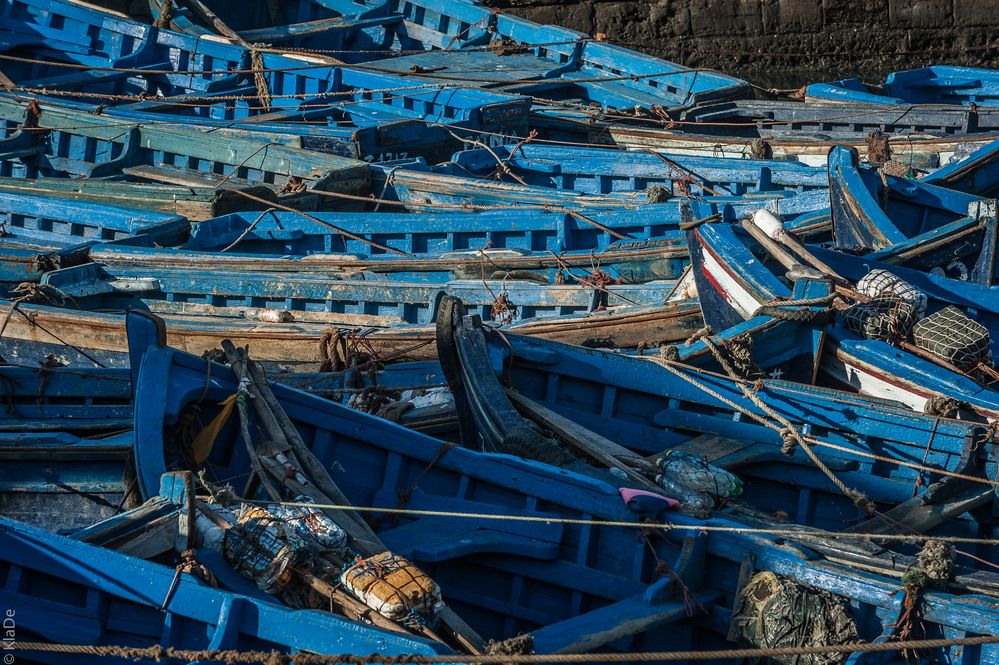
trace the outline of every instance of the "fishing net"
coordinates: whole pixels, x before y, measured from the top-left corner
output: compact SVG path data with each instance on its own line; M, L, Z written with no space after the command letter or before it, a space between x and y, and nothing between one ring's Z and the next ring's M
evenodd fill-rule
M741 640L760 648L807 647L844 644L856 641L858 637L857 628L850 614L849 606L845 600L827 591L814 589L777 576L769 571L754 575L741 593L733 620ZM838 665L846 660L847 654L820 653L794 656L774 656L772 660L789 665Z
M708 514L720 499L737 497L742 493L743 485L740 479L726 470L711 464L704 458L681 451L668 450L656 460L656 466L660 473L655 476L656 483L673 498L680 502L681 510L689 514L701 516Z
M907 338L918 317L914 306L896 297L876 297L866 303L855 304L842 312L842 322L847 329L866 338L887 341L893 341Z
M390 552L384 552L365 559L359 559L342 573L341 581L345 589L372 609L391 620L402 620L420 615L435 616L443 604L440 589L432 579L405 558Z
M985 327L969 318L954 306L949 306L919 321L912 329L913 340L917 346L949 362L962 370L969 371L975 369L980 363L991 364L989 332Z
M223 544L223 553L228 563L257 585L262 590L271 594L279 594L288 588L293 579L292 568L309 566L311 558L306 542L290 527L263 508L244 506L238 516L237 523L225 532Z
M857 291L871 298L889 297L899 299L913 306L915 310L917 318L921 318L925 315L927 306L927 296L922 292L895 275L883 269L874 269L855 284Z
M318 508L311 506L272 505L267 508L276 518L283 521L293 529L297 535L307 541L312 541L320 551L333 553L343 559L347 550L347 533L329 517ZM292 503L313 503L311 497L305 496L297 496Z

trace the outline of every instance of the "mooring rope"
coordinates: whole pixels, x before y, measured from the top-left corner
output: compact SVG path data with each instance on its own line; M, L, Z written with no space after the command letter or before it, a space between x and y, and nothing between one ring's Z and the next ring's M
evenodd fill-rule
M763 534L777 537L879 540L888 542L919 543L929 540L981 545L999 545L999 538L992 539L957 536L933 536L918 534L892 534L849 532L838 532L808 527L797 529L728 526L712 524L679 524L666 522L606 520L563 517L555 515L547 516L521 515L381 507L344 504L306 503L291 501L277 504L290 507L309 507L333 510L352 510L363 513L382 513L414 516L505 521L549 524L553 523L573 525L646 529L665 531L687 531L752 534ZM261 501L249 499L240 499L243 503L275 505L275 501Z
M274 651L206 650L177 649L158 645L147 647L104 646L19 642L13 644L15 650L122 658L136 660L145 659L159 662L164 659L176 659L188 662L205 661L239 664L262 663L266 665L324 665L331 663L354 665L388 665L410 663L424 665L475 663L480 665L561 663L647 662L662 661L771 658L781 656L868 653L900 651L913 652L960 646L975 646L999 643L999 636L971 636L973 637L840 644L792 647L748 648L717 650L563 654L501 654L455 655L320 654L308 653L284 654Z

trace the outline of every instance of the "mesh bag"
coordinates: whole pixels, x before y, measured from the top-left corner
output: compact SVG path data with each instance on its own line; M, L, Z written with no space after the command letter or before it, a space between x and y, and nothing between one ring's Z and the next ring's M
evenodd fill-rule
M885 270L876 269L864 276L856 285L857 291L871 298L887 297L900 299L914 307L918 318L925 316L927 305L927 296L922 292L895 275Z
M990 343L989 332L985 327L969 318L955 307L949 306L919 321L913 328L913 340L917 346L949 362L962 370L971 370L981 363L990 364Z
M365 559L360 559L342 573L341 582L350 593L380 614L390 619L399 620L406 618L410 613L435 614L443 604L439 587L430 577L406 559L390 552L384 552Z
M739 478L727 471L711 464L702 457L675 450L668 450L655 461L660 472L674 483L684 486L697 493L704 493L717 498L737 497L742 493L743 483Z
M273 594L280 594L292 581L291 568L299 565L307 566L310 556L307 545L294 530L262 508L254 507L245 507L234 526L226 531L223 544L223 554L228 562L265 592Z
M914 306L896 297L877 297L866 303L858 303L842 312L842 324L849 330L866 338L886 341L890 341L907 338L918 317Z

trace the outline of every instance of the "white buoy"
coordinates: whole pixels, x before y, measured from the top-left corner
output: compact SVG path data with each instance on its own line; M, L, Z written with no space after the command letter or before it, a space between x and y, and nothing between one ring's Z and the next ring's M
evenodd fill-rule
M792 234L786 228L783 221L767 209L760 209L753 214L753 224L770 238L784 245L812 266L841 283L847 282L831 268L815 256Z

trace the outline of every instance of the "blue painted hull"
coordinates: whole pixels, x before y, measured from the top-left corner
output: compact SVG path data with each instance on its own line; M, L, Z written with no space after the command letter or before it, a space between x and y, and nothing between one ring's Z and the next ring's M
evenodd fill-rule
M854 78L826 83L811 84L806 89L806 99L842 103L860 103L889 105L930 104L942 104L994 106L999 102L999 70L939 65L890 73L876 91L872 91L858 79Z
M542 25L466 0L432 3L395 0L371 4L304 0L282 4L283 16L278 22L263 3L216 3L215 11L234 20L231 28L249 40L275 41L318 50L374 71L405 74L419 80L472 85L559 100L598 104L602 107L624 109L662 107L676 112L699 102L745 96L749 91L746 82L712 71L698 71L590 38L582 33L553 26ZM205 35L207 22L192 11L185 11L171 21L172 28ZM162 4L155 0L148 3L156 16Z
M23 581L0 590L0 602L13 609L18 642L39 641L60 644L142 646L158 645L183 649L275 650L285 654L306 651L313 653L339 653L430 654L448 652L440 645L419 638L385 632L321 612L291 610L271 602L208 587L190 575L176 576L173 567L149 562L32 528L0 517L0 567L7 579ZM18 653L18 659L57 664L108 662L106 657L52 653Z
M825 169L795 162L695 156L576 147L527 144L486 149L476 148L457 153L440 170L455 175L470 175L489 179L600 195L655 190L656 197L740 196L746 194L781 193L788 194L829 187Z
M985 285L992 285L996 279L997 227L995 202L981 197L936 186L885 175L884 179L872 169L860 167L857 151L835 148L830 153L830 198L836 248L856 253L868 253L870 259L938 273Z
M537 463L450 447L440 455L440 442L277 385L273 389L287 414L354 505L391 508L398 505L397 488L417 483L406 507L414 509L553 517L543 528L534 523L528 531L491 520L403 516L397 521L379 520L373 525L390 549L410 557L440 584L446 601L483 636L494 640L530 631L536 652L708 648L723 645L740 568L750 552L756 556L750 568L765 570L844 595L863 607L857 628L865 639L876 638L895 617L901 601L888 590L899 584L877 575L807 558L806 551L788 543L781 546L765 535L695 532L698 525L735 526L723 519L705 522L670 513L659 515L678 529L646 543L629 528L586 524L590 518L639 523L611 485ZM210 417L215 404L234 392L238 384L228 367L213 365L207 387L205 361L173 350L152 348L141 359L137 396L137 460L142 491L151 495L169 466L172 426L186 409L200 400L203 415ZM222 430L206 464L215 479L244 478L249 466L232 426ZM982 609L965 613L964 599L949 597L949 603L927 603L925 619L962 631L983 629ZM691 616L669 594L677 578L709 613L705 617ZM675 575L655 581L656 560L668 562ZM560 523L558 517L583 518L583 523ZM967 600L975 607L982 601L971 595Z

